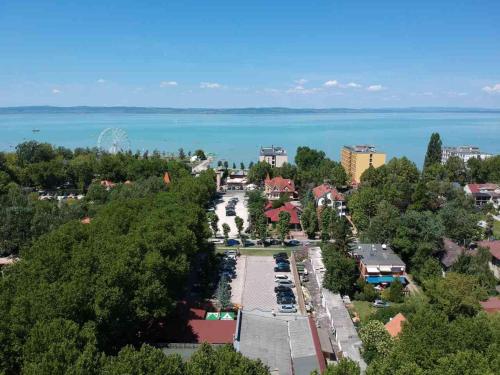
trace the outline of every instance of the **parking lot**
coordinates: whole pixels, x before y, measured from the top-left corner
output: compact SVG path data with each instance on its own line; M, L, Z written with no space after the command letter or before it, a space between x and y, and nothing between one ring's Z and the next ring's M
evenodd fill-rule
M277 285L275 281L275 274L281 274L286 275L296 284L292 272L274 272L275 261L272 256L247 256L245 260L245 268L244 272L238 272L238 277L244 276L243 284L242 299L242 303L244 310L251 310L256 309L270 312L273 310L278 314L279 306L276 300L276 295L273 288ZM294 294L297 299L296 288L293 288Z
M231 230L230 231L229 237L233 238L237 238L238 234L235 222L235 216L226 216L226 206L231 198L238 198L238 202L236 203L235 210L236 216L241 217L244 221L244 231L248 225L248 210L246 206L245 193L244 191L232 191L225 193L222 197L223 201L217 204L215 208L215 212L219 219L218 225L219 231L219 235L222 235L222 226L225 222L230 226Z

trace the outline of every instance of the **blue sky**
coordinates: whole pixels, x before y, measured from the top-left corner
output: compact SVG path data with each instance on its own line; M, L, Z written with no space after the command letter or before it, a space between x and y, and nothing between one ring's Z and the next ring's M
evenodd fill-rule
M312 1L215 1L150 1L92 1L1 0L0 5L0 106L27 105L119 105L193 107L283 106L298 107L470 106L479 107L500 107L500 1L446 1Z

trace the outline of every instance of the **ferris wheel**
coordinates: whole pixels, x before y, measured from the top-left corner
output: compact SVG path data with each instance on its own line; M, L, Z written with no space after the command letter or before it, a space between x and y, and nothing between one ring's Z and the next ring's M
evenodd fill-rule
M119 128L107 128L101 132L98 138L97 145L98 149L101 151L113 154L130 150L130 144L127 133L123 129Z

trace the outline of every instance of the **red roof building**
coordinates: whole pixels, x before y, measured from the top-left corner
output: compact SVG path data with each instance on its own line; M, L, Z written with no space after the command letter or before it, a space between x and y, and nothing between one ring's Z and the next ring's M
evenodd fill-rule
M101 180L100 184L108 190L116 186L116 184L109 180Z
M489 299L485 301L481 301L480 303L483 309L488 313L495 313L500 312L500 297L490 297Z
M83 224L90 224L91 222L91 218L89 217L85 217L79 221Z
M271 203L267 203L265 212L264 212L270 223L275 223L279 222L279 214L282 212L288 212L290 215L290 224L296 228L300 225L299 210L296 206L289 202L287 202L282 206L274 210Z
M403 323L407 320L403 314L399 313L397 315L392 318L389 322L385 324L385 327L388 332L393 338L398 336L401 332L403 327Z
M206 342L210 344L232 344L235 336L237 320L201 320L197 319L188 321L188 325L191 329L197 343L201 343Z
M319 209L327 207L335 208L340 216L345 215L346 211L345 199L344 195L340 193L337 189L326 183L323 183L313 189L313 195L315 199L316 207Z
M294 196L295 192L295 186L293 180L289 179L285 179L279 176L270 179L268 175L264 182L265 188L265 194L268 200L277 200L283 196L288 196L291 200Z
M477 207L480 207L490 202L494 207L499 208L500 204L500 186L496 184L490 183L485 183L483 184L469 184L464 187L465 193L473 197Z
M164 177L163 175L163 180L166 185L170 184L171 182L170 176L168 172L165 172Z

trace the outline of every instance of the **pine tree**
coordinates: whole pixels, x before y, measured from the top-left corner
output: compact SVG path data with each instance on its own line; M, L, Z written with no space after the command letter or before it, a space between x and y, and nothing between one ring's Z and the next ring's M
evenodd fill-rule
M427 152L425 158L424 165L424 169L430 166L441 162L442 154L442 142L439 133L433 133L428 144Z

